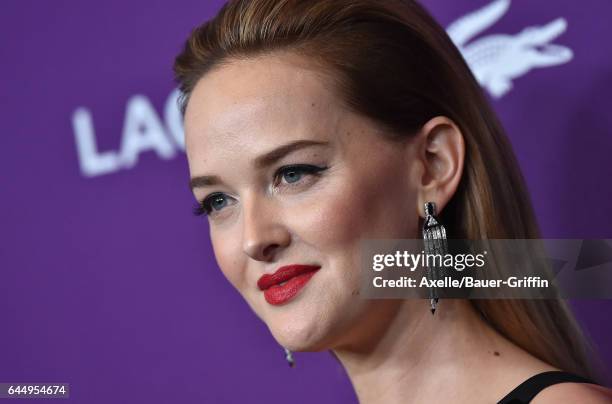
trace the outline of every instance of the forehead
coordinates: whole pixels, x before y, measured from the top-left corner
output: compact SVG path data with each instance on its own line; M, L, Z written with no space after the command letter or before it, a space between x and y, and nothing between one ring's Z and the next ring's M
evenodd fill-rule
M191 163L196 154L199 161L208 159L212 152L231 147L237 152L241 150L254 154L258 150L266 150L279 144L306 137L315 140L328 140L331 131L337 129L341 121L348 116L329 87L327 79L292 56L269 55L243 60L235 60L208 73L200 79L192 92L185 115L185 132L187 153Z

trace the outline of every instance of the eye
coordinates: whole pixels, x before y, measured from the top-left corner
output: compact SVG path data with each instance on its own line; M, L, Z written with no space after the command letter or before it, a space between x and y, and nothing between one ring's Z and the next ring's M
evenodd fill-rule
M296 165L286 166L282 167L276 172L274 180L274 185L279 185L280 182L284 181L289 184L294 184L300 182L300 181L304 175L317 175L321 172L327 169L327 167L322 167L311 165Z
M222 193L214 193L204 199L195 206L193 212L196 216L205 215L210 215L215 212L221 210L225 207L230 205L234 199Z
M286 182L289 187L302 182L302 178L306 175L313 176L317 176L329 167L322 167L304 164L285 166L278 169L274 176L274 185L277 186L282 182ZM222 210L227 206L233 205L237 200L223 193L213 193L195 205L193 212L195 216L209 216L217 212Z

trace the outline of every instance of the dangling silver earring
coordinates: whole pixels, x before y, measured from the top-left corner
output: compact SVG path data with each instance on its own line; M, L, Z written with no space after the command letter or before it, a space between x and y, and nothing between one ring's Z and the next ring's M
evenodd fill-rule
M426 202L424 205L425 218L422 231L425 248L425 252L428 254L439 254L444 255L448 251L446 235L446 230L436 217L436 204L433 202ZM435 313L438 301L438 295L435 287L429 287L430 304L430 308L432 315ZM434 267L427 267L427 276L430 281L438 279L438 268Z
M283 346L285 353L286 356L285 356L288 363L290 367L294 367L295 365L294 358L293 360L292 352L288 349L284 347Z

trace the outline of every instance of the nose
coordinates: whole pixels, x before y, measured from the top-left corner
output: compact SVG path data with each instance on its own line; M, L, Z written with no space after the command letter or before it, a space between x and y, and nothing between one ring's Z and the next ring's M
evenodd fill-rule
M247 199L243 199L243 251L250 257L259 261L271 261L278 252L290 244L291 234L283 222L277 206L267 197L252 196Z

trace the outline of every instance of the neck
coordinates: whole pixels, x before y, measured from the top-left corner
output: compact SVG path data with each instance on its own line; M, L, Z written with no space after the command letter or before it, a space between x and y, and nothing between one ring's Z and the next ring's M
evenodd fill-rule
M378 322L384 317L385 325L380 333L357 338L350 344L345 344L332 351L344 367L354 387L360 404L406 402L408 398L413 402L469 402L469 398L475 394L483 394L494 399L501 391L495 391L482 381L491 380L493 370L500 362L500 351L509 352L511 344L484 321L467 300L448 300L441 300L437 311L433 317L424 300L387 301L385 314L377 313Z

